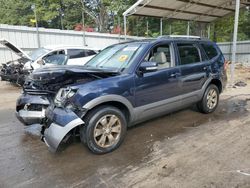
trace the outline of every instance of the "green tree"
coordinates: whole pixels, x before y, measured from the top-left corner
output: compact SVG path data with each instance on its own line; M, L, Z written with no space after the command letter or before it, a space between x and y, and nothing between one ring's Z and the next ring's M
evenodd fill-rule
M31 9L31 5L35 3L39 27L52 28L74 29L76 25L82 24L82 12L84 8L85 20L85 26L89 26L95 28L100 32L111 32L112 28L118 25L118 17L122 27L123 25L122 13L138 0L56 0L0 0L1 7L0 8L0 23L14 25L21 25L34 26L34 24L29 20L34 19L34 13ZM153 37L159 36L160 32L160 18L129 16L127 20L127 32L129 35ZM233 26L234 20L234 13L212 23L211 32L211 38L219 42L226 41L232 41ZM239 25L238 40L250 40L250 13L248 9L243 8L240 13ZM163 34L170 34L186 34L187 26L187 21L167 20L163 20ZM208 25L194 22L190 22L190 34L195 35L200 35L202 30L204 35ZM148 34L147 31L147 21L148 23Z

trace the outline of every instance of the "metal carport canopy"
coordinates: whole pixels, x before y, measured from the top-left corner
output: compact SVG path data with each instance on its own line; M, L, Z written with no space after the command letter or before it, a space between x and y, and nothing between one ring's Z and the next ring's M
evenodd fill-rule
M142 16L155 17L163 19L172 19L210 23L229 14L235 13L234 33L233 42L232 54L231 77L231 82L235 81L234 80L234 63L236 59L236 47L238 27L239 11L241 7L245 6L244 4L240 4L240 0L139 0L123 13L124 19L124 33L126 39L126 17L132 15L138 16ZM248 0L244 0L241 2L248 2Z
M235 1L229 0L189 0L139 0L127 10L122 14L125 16L133 15L154 17L170 19L174 19L190 21L204 22L208 23L212 22L217 19L229 14L235 12Z

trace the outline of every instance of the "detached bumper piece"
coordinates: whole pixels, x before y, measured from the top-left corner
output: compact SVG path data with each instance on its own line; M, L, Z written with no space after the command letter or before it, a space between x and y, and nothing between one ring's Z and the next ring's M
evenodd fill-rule
M50 102L46 96L31 95L27 94L22 94L17 101L16 108L16 116L23 124L28 125L36 123L41 123L44 121L45 117L45 112L48 105L49 107Z
M40 110L42 111L34 111L22 110L18 110L20 111L16 112L16 116L20 122L21 122L25 125L29 125L37 123L41 123L45 117L45 109Z
M84 124L84 123L81 118L80 118L72 111L68 109L56 108L54 109L48 108L46 112L46 117L48 118L48 122L50 122L44 132L43 140L49 148L50 152L55 152L57 151L60 144L68 133L74 128Z

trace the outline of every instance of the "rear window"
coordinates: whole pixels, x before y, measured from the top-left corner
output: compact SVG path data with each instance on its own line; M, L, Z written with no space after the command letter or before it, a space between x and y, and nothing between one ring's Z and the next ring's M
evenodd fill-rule
M214 46L213 44L204 43L200 45L203 47L203 48L205 52L209 59L212 59L218 55L218 51L217 50Z

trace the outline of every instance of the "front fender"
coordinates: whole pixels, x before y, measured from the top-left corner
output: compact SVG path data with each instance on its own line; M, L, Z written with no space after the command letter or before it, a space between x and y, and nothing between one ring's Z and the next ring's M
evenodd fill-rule
M44 134L44 140L50 151L55 152L56 152L60 144L64 138L70 131L76 127L81 125L85 123L75 114L75 113L68 109L56 108L53 110L49 108L48 108L46 112L46 115L49 120L53 122L49 126L49 127L45 129Z
M79 118L73 120L63 127L55 123L52 123L49 128L45 130L44 135L44 140L46 144L51 152L56 152L60 144L66 135L74 128L83 124L85 123Z
M110 94L112 95L106 95L98 97L85 104L82 108L84 109L88 109L89 110L101 104L108 102L117 102L121 103L126 106L129 111L131 119L132 120L134 120L135 116L133 112L134 112L134 108L130 102L125 97L118 95Z

